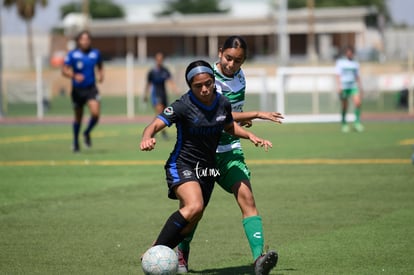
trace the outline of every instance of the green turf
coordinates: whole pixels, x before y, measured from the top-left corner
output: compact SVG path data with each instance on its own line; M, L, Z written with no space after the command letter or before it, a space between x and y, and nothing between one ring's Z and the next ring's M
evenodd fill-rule
M71 134L69 125L32 125L0 126L0 274L142 274L138 258L156 237L165 220L177 208L177 203L166 198L166 189L163 164L173 145L173 141L159 140L156 150L149 152L138 151L139 138L144 125L116 125L102 124L96 130L93 136L94 147L75 155L70 152ZM414 274L414 167L409 160L413 151L414 135L412 123L365 123L366 132L342 134L337 124L290 124L271 126L267 123L255 123L252 131L271 140L275 147L266 153L243 141L248 164L252 172L252 182L258 207L264 222L266 244L279 251L280 260L273 274ZM193 274L252 274L251 255L240 221L240 211L232 197L217 187L193 241L190 268Z
M383 93L377 98L368 98L363 101L363 112L407 112L407 110L397 108L397 99L396 94L390 93ZM309 114L313 112L312 107L312 95L308 93L294 93L285 95L285 112L289 114ZM73 111L71 105L71 101L69 95L60 95L52 98L48 107L45 107L45 116L47 117L72 115ZM102 96L102 112L106 115L127 115L127 102L125 97L117 96ZM4 114L9 117L36 116L37 112L35 103L9 103L4 109ZM246 97L249 104L245 111L261 109L270 111L275 109L276 102L274 94L269 94L262 104L262 100L258 94L248 94ZM335 94L320 93L318 102L320 114L329 114L339 112L339 102ZM152 114L152 107L148 104L143 103L139 97L136 97L134 103L135 115ZM172 94L169 101L173 101L177 96Z

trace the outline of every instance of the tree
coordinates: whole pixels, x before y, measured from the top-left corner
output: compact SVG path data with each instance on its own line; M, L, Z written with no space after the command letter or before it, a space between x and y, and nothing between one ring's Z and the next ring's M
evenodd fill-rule
M318 0L314 2L316 8L321 7L338 7L361 6L372 6L377 8L378 12L384 16L388 20L390 20L389 12L386 4L386 0ZM288 5L289 9L303 8L307 6L307 0L289 0ZM377 18L370 16L366 20L368 25L377 25Z
M177 12L183 14L190 14L211 13L225 13L229 11L229 9L222 9L219 4L219 0L168 0L164 9L157 15L170 15Z
M121 6L115 4L110 0L89 0L89 11L91 18L98 19L123 18L125 14ZM61 6L60 10L61 12L61 18L64 18L67 14L75 12L80 13L82 12L82 3L78 2L72 2L68 4Z
M9 7L16 6L19 16L26 22L27 32L27 41L29 61L29 65L33 68L34 61L33 44L33 39L32 20L35 15L36 8L37 4L38 4L44 7L47 6L48 2L47 0L4 0L3 3L5 7Z

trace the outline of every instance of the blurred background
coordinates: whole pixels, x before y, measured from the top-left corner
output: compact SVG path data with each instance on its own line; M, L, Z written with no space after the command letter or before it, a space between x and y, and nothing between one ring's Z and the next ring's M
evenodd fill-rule
M229 35L242 35L249 45L248 59L243 66L247 79L248 109L278 110L290 116L314 117L316 121L327 119L338 120L339 103L337 98L333 67L343 48L351 44L356 50L356 56L361 65L361 73L364 89L364 113L394 113L413 114L412 93L412 83L414 31L414 2L409 0L177 0L41 0L34 1L16 0L2 0L1 6L0 47L0 115L2 119L17 117L35 117L42 119L49 117L70 116L72 112L70 101L70 81L62 76L60 71L66 52L74 47L74 37L81 30L88 29L93 35L93 46L101 50L105 60L106 81L99 86L103 101L103 114L130 117L152 114L152 109L142 101L147 71L154 63L154 54L160 50L166 55L165 64L171 71L175 81L184 93L187 89L184 79L184 70L190 61L201 58L213 63L217 58L218 48Z

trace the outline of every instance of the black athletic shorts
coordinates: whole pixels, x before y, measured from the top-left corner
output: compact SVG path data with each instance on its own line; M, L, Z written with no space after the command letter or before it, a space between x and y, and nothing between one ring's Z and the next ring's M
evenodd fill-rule
M99 92L96 86L92 86L85 88L81 88L73 87L71 95L73 108L81 108L90 100L95 100L100 101Z
M167 183L168 187L168 197L171 199L177 199L177 198L173 189L177 186L186 182L193 181L198 182L201 188L204 202L204 206L207 206L214 188L214 184L216 179L213 175L205 176L207 175L200 176L195 172L194 168L181 166L179 167L166 165L165 167Z

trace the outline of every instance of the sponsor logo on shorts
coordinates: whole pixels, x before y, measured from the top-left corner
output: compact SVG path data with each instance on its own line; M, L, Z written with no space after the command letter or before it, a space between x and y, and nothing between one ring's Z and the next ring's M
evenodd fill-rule
M195 168L196 175L199 180L202 177L215 177L220 176L219 170L216 168L203 168L199 166L199 162L197 162L197 164Z
M185 170L182 172L183 176L189 178L187 177L191 177L192 173L193 172L189 170Z

